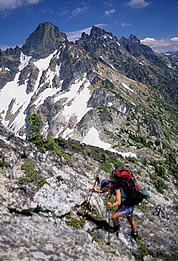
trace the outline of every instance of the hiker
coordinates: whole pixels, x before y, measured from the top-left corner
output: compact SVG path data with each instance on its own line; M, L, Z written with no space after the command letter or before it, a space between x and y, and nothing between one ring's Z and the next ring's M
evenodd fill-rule
M101 186L99 190L96 190L93 186L92 191L92 192L101 193L109 192L110 198L115 192L116 200L113 204L109 201L107 202L107 206L110 208L117 207L118 205L118 210L112 215L112 219L114 226L110 232L112 232L117 235L120 227L118 219L122 216L126 216L128 221L131 226L132 230L131 232L131 236L135 239L139 236L138 235L135 222L133 218L134 205L128 204L130 203L124 204L124 202L127 198L127 197L121 185L117 182L111 180L105 179L104 178L101 182Z

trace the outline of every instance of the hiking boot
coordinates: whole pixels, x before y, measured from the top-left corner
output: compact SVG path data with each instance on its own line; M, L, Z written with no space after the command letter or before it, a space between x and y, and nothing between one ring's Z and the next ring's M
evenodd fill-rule
M109 227L108 231L111 233L114 233L114 227Z
M138 236L138 232L135 232L131 231L131 237L136 240L136 239Z
M116 233L114 234L118 233L119 229L120 229L120 225L112 227L109 227L109 232L112 233Z

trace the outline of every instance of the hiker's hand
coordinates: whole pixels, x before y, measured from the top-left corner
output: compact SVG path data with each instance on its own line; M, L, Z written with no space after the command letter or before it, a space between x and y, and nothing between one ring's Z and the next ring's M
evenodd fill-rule
M110 208L112 208L112 204L113 205L111 202L107 202L107 206Z
M90 190L93 192L95 192L95 188L94 187Z

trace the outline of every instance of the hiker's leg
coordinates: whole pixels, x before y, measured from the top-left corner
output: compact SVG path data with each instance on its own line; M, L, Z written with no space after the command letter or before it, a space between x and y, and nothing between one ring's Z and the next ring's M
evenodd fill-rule
M114 227L117 229L115 230L119 230L119 219L118 221L119 217L123 216L118 212L117 212L113 215L112 216L112 221L114 225Z
M118 226L119 224L118 218L122 216L119 212L115 212L117 213L113 214L112 219L114 226Z
M129 216L127 216L127 218L131 226L133 232L137 232L136 225L136 224L133 218L133 215Z
M120 227L119 224L118 218L121 216L123 216L118 212L116 213L112 216L112 220L114 225L114 230L113 231L115 235L118 235L119 227Z

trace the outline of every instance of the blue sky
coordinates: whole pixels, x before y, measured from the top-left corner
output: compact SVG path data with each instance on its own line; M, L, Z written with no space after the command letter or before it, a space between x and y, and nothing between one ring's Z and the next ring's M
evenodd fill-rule
M110 32L119 39L123 36L127 37L131 34L135 35L146 44L151 46L155 51L159 52L171 50L178 51L178 0L0 0L0 47L4 49L10 46L22 45L30 34L33 32L40 23L48 21L59 27L60 31L67 33L70 40L78 39L82 31L89 32L92 26L95 25Z

